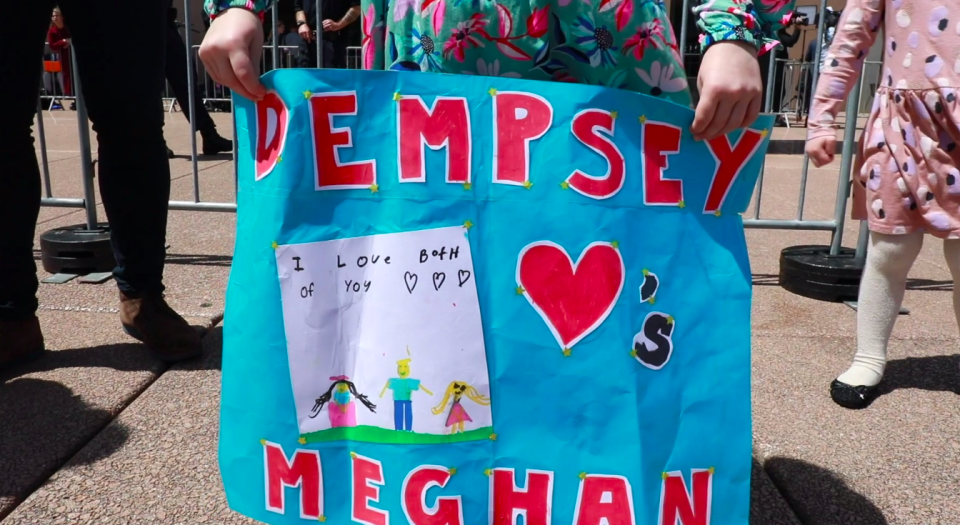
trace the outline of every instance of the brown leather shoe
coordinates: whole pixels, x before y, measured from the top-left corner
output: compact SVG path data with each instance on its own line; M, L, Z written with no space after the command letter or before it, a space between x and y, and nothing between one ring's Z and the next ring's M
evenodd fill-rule
M150 296L139 298L129 298L121 292L120 297L121 304L120 313L123 329L127 334L144 343L156 358L166 362L177 362L198 356L201 352L201 341L199 332L190 325L166 303L162 295Z
M10 321L0 320L0 370L31 361L40 357L44 352L44 341L39 322L36 315L22 320Z

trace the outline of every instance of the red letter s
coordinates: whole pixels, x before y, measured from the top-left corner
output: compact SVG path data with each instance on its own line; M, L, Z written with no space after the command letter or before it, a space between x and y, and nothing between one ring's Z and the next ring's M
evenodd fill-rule
M623 187L625 170L625 160L623 155L611 140L615 130L615 119L611 113L603 110L592 109L580 112L574 118L571 125L574 136L591 149L605 158L609 165L608 173L602 177L594 177L577 170L567 179L568 184L575 190L584 195L598 199L605 199L613 196ZM601 130L606 131L611 137L599 134Z

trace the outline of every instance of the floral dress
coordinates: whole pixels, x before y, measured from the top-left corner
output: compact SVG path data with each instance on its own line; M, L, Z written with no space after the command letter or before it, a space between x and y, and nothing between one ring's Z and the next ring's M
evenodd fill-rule
M690 106L691 98L679 52L679 44L669 23L663 0L362 0L363 64L365 69L407 70L520 78L590 84L632 90ZM788 20L793 0L701 0L694 12L703 33L700 39L703 50L718 41L737 40L755 44L761 53L776 46L775 33ZM242 7L261 13L271 0L205 0L205 9L212 17L227 7Z

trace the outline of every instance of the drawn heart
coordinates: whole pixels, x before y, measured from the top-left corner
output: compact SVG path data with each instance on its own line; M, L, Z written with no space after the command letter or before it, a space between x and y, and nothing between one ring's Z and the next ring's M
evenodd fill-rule
M439 291L440 288L443 284L445 280L445 272L435 272L433 275L433 282L435 290Z
M417 275L410 272L405 272L404 277L405 283L409 293L413 294L412 293L416 286L417 285L418 277Z
M568 349L581 340L602 324L614 307L624 285L625 270L622 258L618 250L608 243L593 243L584 250L575 265L563 248L551 242L542 241L530 244L521 251L517 272L517 281L523 293L547 324L562 349Z
M458 273L459 287L461 287L469 280L471 276L471 272L467 270L459 270Z

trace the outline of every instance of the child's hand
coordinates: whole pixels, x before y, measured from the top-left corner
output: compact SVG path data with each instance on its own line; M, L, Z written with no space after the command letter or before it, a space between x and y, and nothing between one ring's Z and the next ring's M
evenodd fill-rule
M751 125L759 114L762 97L762 85L756 49L748 43L733 41L722 41L710 46L703 57L699 72L698 83L700 98L691 130L696 140L709 140L737 129Z
M826 136L810 139L806 142L805 151L816 167L821 167L832 162L834 159L836 148L836 136Z
M259 71L258 66L263 44L263 32L260 21L251 11L239 8L233 8L225 11L215 18L206 34L199 51L199 55L207 71L214 80L248 99L259 101L266 94L266 90L259 80Z

